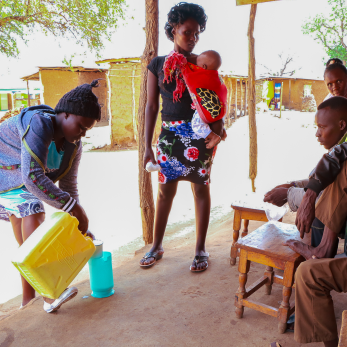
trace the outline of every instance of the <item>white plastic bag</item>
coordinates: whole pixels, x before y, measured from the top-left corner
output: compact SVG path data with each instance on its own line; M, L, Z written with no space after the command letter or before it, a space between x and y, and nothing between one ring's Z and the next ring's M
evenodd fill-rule
M149 172L160 171L161 167L159 164L153 164L150 160L148 163L147 161L146 167L146 171Z
M265 212L268 220L271 222L272 221L277 221L280 219L288 212L289 208L287 203L281 207L279 207L269 203L264 203Z

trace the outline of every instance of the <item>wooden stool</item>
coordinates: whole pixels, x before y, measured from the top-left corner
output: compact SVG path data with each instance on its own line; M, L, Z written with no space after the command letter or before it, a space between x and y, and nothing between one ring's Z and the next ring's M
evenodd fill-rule
M230 256L230 265L236 265L236 260L238 253L237 249L235 245L239 238L239 232L241 228L241 224L242 218L244 221L244 228L242 234L242 238L248 234L248 226L250 220L267 222L268 220L265 213L265 210L245 207L241 207L236 205L230 205L234 209L233 234L233 242L231 247ZM281 223L282 219L281 217L280 221Z
M300 263L304 261L304 257L293 251L289 247L281 245L288 239L294 239L301 240L296 226L277 222L272 223L270 221L259 228L246 237L239 240L235 246L240 249L239 270L239 287L235 297L236 314L237 318L242 318L245 306L278 318L278 329L280 333L284 333L286 329L286 323L289 317L295 311L295 305L290 306L289 302L292 291L295 272ZM273 283L279 284L283 286L283 299L278 309L252 300L246 299L251 295L265 285L265 294L270 295ZM264 276L247 288L245 288L246 283L251 261L257 263L266 265ZM283 277L274 274L273 268L284 270ZM309 243L309 238L305 238L304 242Z
M342 314L342 322L340 331L340 335L338 347L347 347L347 310L344 310Z

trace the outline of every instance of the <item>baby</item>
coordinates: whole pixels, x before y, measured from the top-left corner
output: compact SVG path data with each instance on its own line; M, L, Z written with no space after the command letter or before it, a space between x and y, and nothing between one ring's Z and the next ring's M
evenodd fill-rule
M192 121L192 128L195 133L204 138L205 138L206 148L212 148L227 137L226 132L224 128L224 120L222 119L216 121L209 124L206 123L202 120L197 111L195 111ZM206 70L218 70L220 67L222 62L221 57L218 52L211 50L202 53L197 57L197 61L196 65Z

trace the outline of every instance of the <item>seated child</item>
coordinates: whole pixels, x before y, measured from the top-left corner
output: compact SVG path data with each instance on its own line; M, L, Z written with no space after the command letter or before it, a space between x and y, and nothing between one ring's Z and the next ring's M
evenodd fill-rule
M194 132L205 139L207 149L208 148L212 148L218 144L221 140L225 140L227 136L226 132L224 128L224 122L223 118L212 122L208 124L200 117L198 110L196 110L193 116L192 123L192 128ZM220 67L222 62L221 58L218 52L211 50L201 53L197 58L197 66L206 70L213 70L217 71ZM184 77L186 78L185 72L183 72ZM192 98L194 98L194 94L193 96L191 92Z
M37 228L44 221L45 213L43 202L63 211L70 213L78 219L80 232L86 233L88 229L88 217L79 202L79 197L77 185L77 174L82 152L82 145L81 138L100 120L101 112L100 106L92 88L97 86L99 81L95 80L90 84L82 84L64 95L59 101L54 110L46 105L35 106L26 108L19 114L7 119L0 124L0 220L10 221L17 241L21 245ZM58 310L60 306L77 295L77 288L72 287L65 290L57 300L44 298L44 310L49 313ZM35 296L35 291L22 276L22 284L23 294L21 307L29 303ZM59 187L54 184L59 181Z

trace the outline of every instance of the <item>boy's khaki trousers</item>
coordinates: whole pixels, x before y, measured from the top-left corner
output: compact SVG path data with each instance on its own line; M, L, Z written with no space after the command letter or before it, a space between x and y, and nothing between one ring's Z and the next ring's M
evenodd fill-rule
M347 258L340 258L336 259L313 259L305 262L300 265L296 273L295 306L295 322L294 337L297 342L303 343L332 341L338 338L337 327L334 312L333 302L330 293L333 289L337 292L347 292ZM345 162L341 171L334 182L326 188L316 206L316 217L325 225L330 229L337 234L346 223L347 215L347 162Z
M347 258L338 258L336 259L312 259L301 264L297 269L295 281L296 285L295 290L295 318L294 339L299 343L322 342L331 341L337 339L338 335L332 298L329 291L335 290L337 292L347 292Z

